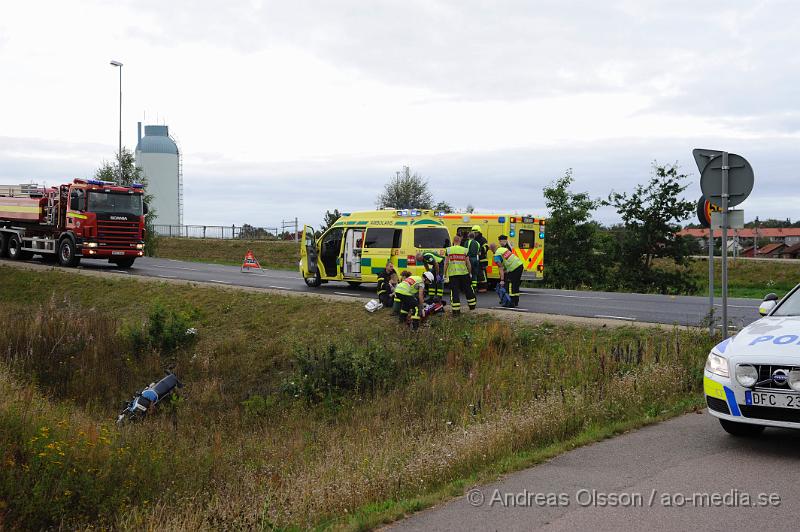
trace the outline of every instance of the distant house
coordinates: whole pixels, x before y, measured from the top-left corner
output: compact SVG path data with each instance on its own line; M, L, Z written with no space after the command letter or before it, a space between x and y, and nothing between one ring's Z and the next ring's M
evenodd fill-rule
M783 258L797 259L800 258L800 243L798 243L793 245L785 247L780 253L780 257Z
M744 247L741 251L739 255L742 257L753 257L754 255L754 248L751 246L747 247Z
M736 236L740 239L756 239L756 232L759 239L767 238L772 242L779 242L787 246L791 246L800 243L800 228L760 228L756 231L753 227L737 230L728 230L729 237ZM707 238L708 234L708 229L684 229L676 233L680 236L692 236L698 238ZM721 230L718 229L714 231L714 238L721 238Z
M757 256L765 258L779 258L781 255L781 251L786 247L783 243L775 242L762 247L758 249Z

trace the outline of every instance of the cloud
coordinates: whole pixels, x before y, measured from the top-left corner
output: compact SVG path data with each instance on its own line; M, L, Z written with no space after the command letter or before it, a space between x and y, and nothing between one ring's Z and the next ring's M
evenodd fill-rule
M123 143L132 147L136 120L168 122L184 153L186 219L192 223L273 225L283 219L320 220L325 209L370 209L385 180L406 163L430 180L435 197L461 207L543 213L542 187L571 167L575 170L576 188L603 197L613 188L624 192L649 177L651 161L679 162L693 174L692 147L725 148L748 156L756 170L756 189L744 207L760 215L795 216L800 111L795 94L800 81L799 37L794 27L800 7L789 1L733 2L613 0L609 2L442 0L312 2L308 0L238 2L129 0L116 4L86 0L78 18L71 2L7 4L0 8L0 69L4 74L0 98L6 104L0 130L0 178L14 182L89 175L105 159L113 157L117 142L118 77L108 65L110 57L124 61ZM597 216L609 223L616 215L603 209ZM689 196L700 194L696 181Z

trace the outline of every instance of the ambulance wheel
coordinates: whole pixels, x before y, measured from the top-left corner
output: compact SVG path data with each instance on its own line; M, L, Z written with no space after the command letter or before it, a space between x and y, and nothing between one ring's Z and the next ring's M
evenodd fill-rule
M132 267L135 261L135 257L126 257L128 258L115 259L111 262L121 269L127 269Z
M27 260L31 258L33 254L29 251L22 250L22 242L18 235L12 234L6 245L8 258L12 260Z
M362 284L361 282L353 281L347 281L347 282L350 286L355 288L360 286Z
M312 277L304 277L304 280L307 286L314 288L318 287L321 285L321 281L319 273L315 273Z
M765 426L751 424L739 423L730 421L723 419L719 419L720 424L725 431L734 436L745 437L755 436L763 432Z
M76 246L74 241L69 237L65 237L60 242L58 248L58 261L61 266L70 267L74 267L78 265L81 258L76 256Z

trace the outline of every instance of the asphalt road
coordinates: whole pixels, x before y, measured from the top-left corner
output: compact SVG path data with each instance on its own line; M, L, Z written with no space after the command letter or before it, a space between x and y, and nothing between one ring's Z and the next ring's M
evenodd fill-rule
M792 473L798 464L797 448L800 444L800 432L769 428L758 439L742 439L728 436L711 415L694 413L566 453L543 464L506 477L498 483L473 488L464 496L443 505L414 515L389 528L396 531L535 530L559 531L590 530L604 531L715 530L724 531L754 528L796 530L796 509L800 503L800 490ZM755 502L760 494L764 494L765 507L744 506L745 496Z
M508 312L526 312L583 317L615 319L652 323L687 325L691 326L701 324L708 312L708 301L706 297L678 296L544 289L523 289L519 308L514 310L502 309ZM298 272L281 270L259 270L242 273L239 267L145 257L138 259L130 270L120 270L106 262L86 260L80 264L85 269L102 270L129 275L210 282L222 285L243 286L284 290L288 292L317 292L333 294L367 300L374 297L374 283L354 288L343 282L331 282L316 288L307 287ZM739 328L759 318L757 310L760 300L731 298L729 302L729 317L733 325ZM500 309L496 295L492 292L479 295L479 307Z

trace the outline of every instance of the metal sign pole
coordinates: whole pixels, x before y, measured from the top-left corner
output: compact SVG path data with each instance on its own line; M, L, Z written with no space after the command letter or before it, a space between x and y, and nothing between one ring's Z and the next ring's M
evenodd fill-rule
M728 182L729 174L729 156L728 152L723 152L721 172L722 176L721 192L722 208L722 246L723 250L722 261L722 316L723 340L728 339L728 317L727 300L728 268L727 262L728 252L727 247L729 200Z
M709 290L709 330L710 336L714 336L715 319L714 312L715 314L714 303L714 247L713 228L709 225L708 246L709 254L708 258L709 284L708 282Z

